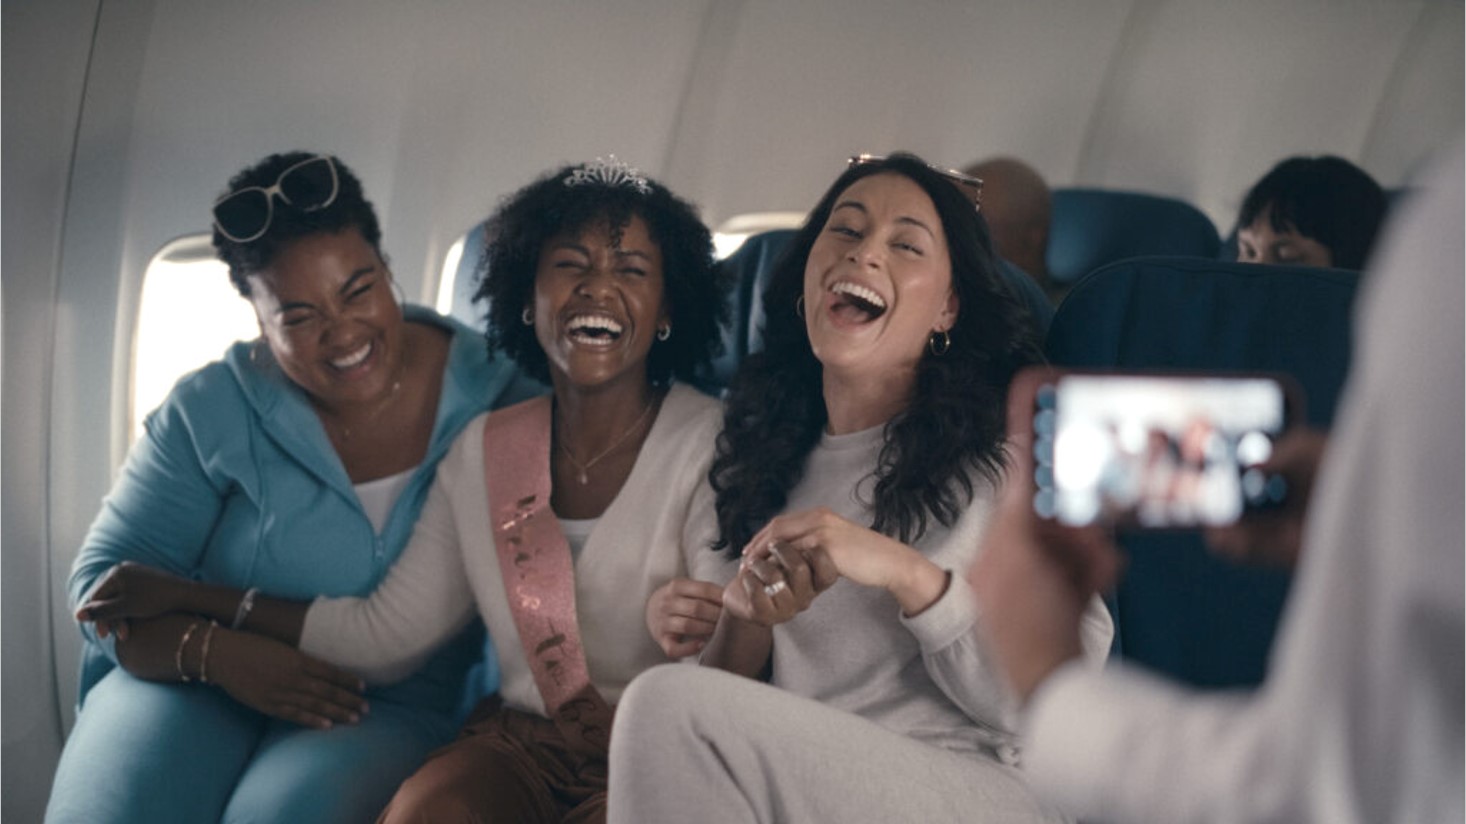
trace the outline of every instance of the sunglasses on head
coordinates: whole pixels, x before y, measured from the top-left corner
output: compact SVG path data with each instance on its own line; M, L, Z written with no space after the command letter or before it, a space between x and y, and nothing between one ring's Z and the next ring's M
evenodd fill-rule
M983 182L980 178L952 169L926 164L928 168L952 182L974 206L980 212ZM848 158L848 167L853 167L861 165L886 161L888 157L868 154L859 154Z
M297 163L282 171L274 184L268 187L252 186L239 189L218 199L213 207L214 226L228 239L241 243L252 241L264 235L271 225L275 198L303 213L328 207L336 198L340 187L334 159L327 155L320 155Z

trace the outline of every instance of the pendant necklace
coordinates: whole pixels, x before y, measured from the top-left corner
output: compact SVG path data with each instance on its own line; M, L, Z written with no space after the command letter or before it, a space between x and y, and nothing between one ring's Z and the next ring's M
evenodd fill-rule
M577 482L585 486L588 482L588 471L620 446L634 433L639 430L650 414L655 405L655 399L649 401L645 409L632 425L616 439L610 446L589 460L583 463L579 461L571 451L563 434L556 440L561 450L578 471Z

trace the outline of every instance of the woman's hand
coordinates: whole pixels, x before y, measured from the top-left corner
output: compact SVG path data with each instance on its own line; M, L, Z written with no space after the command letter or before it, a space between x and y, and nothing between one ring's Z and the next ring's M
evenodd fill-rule
M809 607L817 595L830 587L840 576L829 556L822 552L809 552L769 539L759 541L757 537L745 549L738 573L723 591L724 605L734 616L746 621L768 627L788 621Z
M357 676L314 658L286 644L255 634L229 630L221 627L216 629L207 661L207 673L211 682L218 685L237 701L261 713L316 729L328 729L337 723L356 723L370 709L362 693L365 685Z
M745 558L765 556L775 547L787 547L813 560L826 559L835 574L861 585L886 589L894 595L907 615L913 615L926 608L944 593L948 580L947 573L907 545L848 520L824 507L774 517L751 541L745 551ZM833 583L832 579L819 588L820 592Z
M714 584L686 578L676 578L654 591L647 603L645 618L650 633L669 658L678 659L699 653L711 637L722 611L723 589Z
M1275 509L1246 513L1233 525L1209 528L1205 532L1206 541L1212 551L1230 560L1290 570L1296 567L1301 548L1303 525L1316 474L1327 445L1327 434L1310 428L1300 427L1290 431L1276 442L1271 458L1259 468L1267 474L1281 476L1287 485L1287 494L1282 506Z
M191 582L158 569L128 561L115 565L104 575L75 613L76 620L94 622L99 636L105 638L110 633L115 631L119 640L127 640L127 618L148 618L184 609Z

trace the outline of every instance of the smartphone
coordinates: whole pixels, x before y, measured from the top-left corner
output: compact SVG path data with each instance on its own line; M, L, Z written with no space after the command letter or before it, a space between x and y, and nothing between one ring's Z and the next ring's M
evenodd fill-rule
M1081 372L1041 368L1021 374L1011 413L1028 417L1009 424L1029 427L1034 437L1034 510L1042 517L1073 526L1104 524L1152 529L1178 529L1231 524L1247 511L1280 505L1288 495L1285 480L1260 469L1272 454L1274 442L1300 413L1298 392L1292 380L1276 375Z

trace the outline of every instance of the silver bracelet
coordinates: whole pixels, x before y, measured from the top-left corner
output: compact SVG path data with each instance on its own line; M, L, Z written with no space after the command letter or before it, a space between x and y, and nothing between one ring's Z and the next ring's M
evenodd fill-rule
M233 620L230 626L231 630L238 630L242 625L253 608L255 599L259 591L257 587L252 587L246 590L239 603Z

